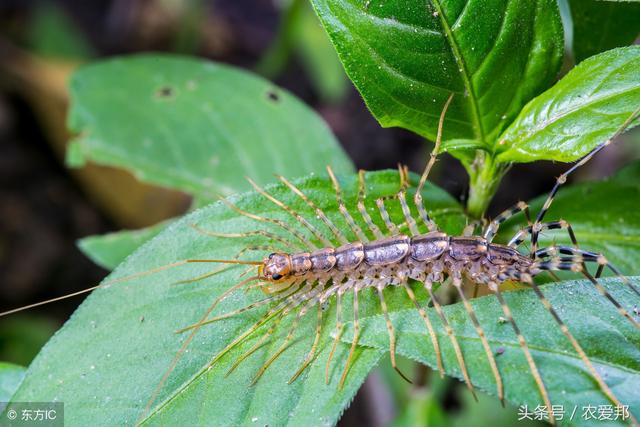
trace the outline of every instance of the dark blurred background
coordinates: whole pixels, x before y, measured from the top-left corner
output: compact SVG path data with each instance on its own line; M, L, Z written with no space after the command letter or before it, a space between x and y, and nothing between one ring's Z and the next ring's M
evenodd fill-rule
M95 166L72 172L63 163L67 135L64 122L67 103L66 80L77 66L98 58L144 51L165 51L199 56L256 71L294 93L323 116L357 167L373 170L396 167L397 162L408 164L413 171L421 171L432 144L403 129L381 129L342 70L336 54L306 1L250 0L134 0L50 1L0 0L0 311L60 295L95 284L108 273L91 262L75 247L77 238L127 228L139 228L180 213L187 207L183 197L144 186L140 191L154 191L162 194L152 216L129 200L101 194L100 182L119 172ZM0 360L27 365L47 339L64 321L82 300L82 296L0 320ZM521 199L527 200L548 190L566 165L540 162L514 167L505 178L490 210L490 215ZM378 371L367 383L341 421L341 425L367 424L384 426L398 409L391 394L396 386L383 385L389 375ZM628 159L632 144L621 143L610 147L572 179L608 176ZM444 155L433 174L434 181L464 201L468 177L458 162ZM448 382L444 406L453 411L462 404Z

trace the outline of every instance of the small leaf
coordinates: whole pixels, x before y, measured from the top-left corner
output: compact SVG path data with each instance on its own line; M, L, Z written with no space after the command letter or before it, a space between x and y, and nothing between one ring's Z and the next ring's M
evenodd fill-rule
M590 56L614 48L632 44L640 33L640 4L616 2L609 2L598 0L569 0L573 25L573 52L577 63Z
M542 286L542 290L568 326L596 368L619 399L638 417L640 404L640 336L634 326L617 312L614 306L597 292L590 282L581 280ZM575 405L579 410L586 405L611 405L590 375L588 370L551 316L531 290L504 292L504 297L530 348L553 404L564 406L566 418L561 423L570 424L568 417ZM493 351L504 383L505 397L514 404L527 404L531 409L543 403L522 351L510 324L501 320L502 311L495 296L476 298L471 303ZM461 302L443 308L460 344L472 382L478 389L496 395L495 381L477 334ZM391 314L392 321L398 331L397 352L435 368L436 360L424 322L416 310L406 310ZM363 326L361 344L382 350L389 348L389 338L383 315L362 319ZM436 330L447 374L461 378L460 370L450 342L434 309L429 307L428 313ZM605 279L602 283L629 312L640 301L636 295L618 279ZM349 343L352 333L350 328L345 334L343 340ZM640 276L631 278L636 287L640 284ZM627 425L622 419L611 425ZM581 412L573 422L580 421Z
M438 118L446 100L452 92L456 93L444 126L444 140L457 138L476 140L479 147L491 147L496 136L513 119L528 100L548 87L558 71L563 52L562 26L556 2L549 0L528 1L488 0L469 2L432 0L428 2L420 1L336 0L313 0L313 5L335 46L349 76L362 95L373 114L384 127L400 126L433 140L436 134Z
M273 172L294 176L323 171L328 163L340 172L351 171L353 167L324 122L311 110L290 94L265 80L235 68L207 61L169 55L143 54L134 56L107 60L81 69L74 75L71 84L71 107L68 123L70 129L79 134L74 152L76 163L80 156L97 163L127 169L141 180L194 195L200 202L214 200L217 194L227 195L250 187L243 176L248 175L260 183L271 182Z
M17 389L24 377L26 369L24 367L5 362L0 362L0 402L8 402Z
M78 248L89 258L98 265L110 270L113 269L145 242L154 237L168 225L170 221L166 221L152 226L137 230L124 230L116 232L86 237L78 240L77 243Z
M631 274L638 271L638 261L640 257L640 211L637 204L640 198L640 162L636 162L624 170L620 174L602 182L586 182L563 188L558 192L546 216L547 221L565 219L570 223L575 232L578 242L583 249L603 253L619 269L625 274ZM541 244L548 245L554 242L571 245L571 241L566 231L557 230L555 231L545 231L541 236ZM506 224L501 231L501 241L506 242L521 228L527 224L522 215L517 220ZM531 202L531 212L538 213L547 197L543 195Z
M501 136L497 158L499 162L530 162L536 160L552 160L568 162L575 160L612 136L640 105L640 45L612 50L589 58L574 68L553 87L527 104L518 117Z
M197 321L215 298L240 280L238 276L247 266L241 266L193 283L174 284L179 280L192 279L221 266L191 263L104 287L92 293L57 334L47 344L33 363L14 399L22 401L48 401L56 397L65 403L65 419L71 425L95 422L112 425L133 424L139 418L185 337L173 332ZM289 315L277 330L277 337L262 347L226 379L225 373L240 354L253 346L265 330L223 358L209 370L188 383L216 354L257 320L265 310L257 309L202 328L172 373L145 420L152 424L210 425L214 420L229 424L287 425L334 424L383 351L360 347L344 388L338 389L338 383L350 347L339 344L330 369L330 384L326 385L324 371L335 328L335 302L325 309L323 333L318 348L318 357L307 371L290 386L286 383L310 350L316 322L315 307L302 318L293 343L254 386L249 385L257 370L283 342L294 316ZM200 233L191 226L222 233L267 229L300 246L299 242L279 228L240 216L218 201L175 222L125 260L107 280L143 272L177 260L231 258L248 245L267 244L284 251L280 243L259 237L243 239L214 237ZM336 224L352 240L356 239L338 210L331 181L324 175L294 181ZM428 184L423 195L435 220L448 232L457 233L464 227L465 219L460 205L444 191ZM292 217L256 193L245 193L230 199L241 208L256 214L280 219L305 235L310 235ZM374 198L398 192L399 183L397 171L367 173L367 206L379 226L384 227L375 211ZM330 235L328 230L305 203L282 184L266 187L269 192L300 213L325 234ZM213 314L226 313L267 297L259 288L247 292L239 291L221 303ZM362 228L366 226L354 209L358 186L357 175L340 176L345 202ZM376 294L362 291L361 314L369 316L380 312ZM392 310L406 309L411 304L404 295L389 289L389 304ZM388 207L391 217L399 224L403 214L397 202L389 202ZM244 259L261 260L270 250L245 253ZM343 303L345 320L351 318L350 301L347 294ZM68 363L70 351L74 356L74 363Z

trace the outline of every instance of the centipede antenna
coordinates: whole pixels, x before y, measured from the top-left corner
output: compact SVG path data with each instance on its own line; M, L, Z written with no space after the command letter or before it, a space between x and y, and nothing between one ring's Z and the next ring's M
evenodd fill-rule
M357 224L350 213L346 207L342 198L342 192L338 181L333 171L330 166L327 166L327 171L333 184L339 209L344 218L351 229L360 241L364 243L369 242L369 240L367 236Z
M454 96L453 92L447 100L444 106L439 119L437 135L433 150L430 154L430 158L420 179L414 198L414 202L418 210L420 218L430 231L437 231L438 227L429 216L424 205L423 199L421 194L430 172L436 161L437 156L439 153L442 140L442 134L445 116L451 102Z
M332 246L332 242L329 240L314 226L296 211L284 203L268 193L252 180L247 177L247 179L256 191L268 200L288 213L304 227L311 232L312 235L326 246Z
M190 227L202 234L207 236L225 238L243 238L255 236L260 236L264 237L268 239L274 240L284 245L288 248L292 250L296 250L300 248L299 246L293 244L289 241L278 235L264 230L257 230L245 232L237 233L220 233L204 229L195 224L190 224Z

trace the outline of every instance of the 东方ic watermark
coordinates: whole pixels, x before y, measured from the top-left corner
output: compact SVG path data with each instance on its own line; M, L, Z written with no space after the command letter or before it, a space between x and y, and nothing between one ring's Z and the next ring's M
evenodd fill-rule
M6 426L11 427L35 426L50 427L64 427L64 404L61 402L0 402L0 427Z

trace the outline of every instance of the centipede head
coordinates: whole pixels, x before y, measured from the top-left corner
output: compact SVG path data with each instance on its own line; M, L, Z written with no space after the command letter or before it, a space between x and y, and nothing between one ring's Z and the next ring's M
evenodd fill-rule
M273 253L263 260L263 264L260 268L260 275L266 280L272 283L279 283L287 280L292 273L292 264L290 256L285 253Z

